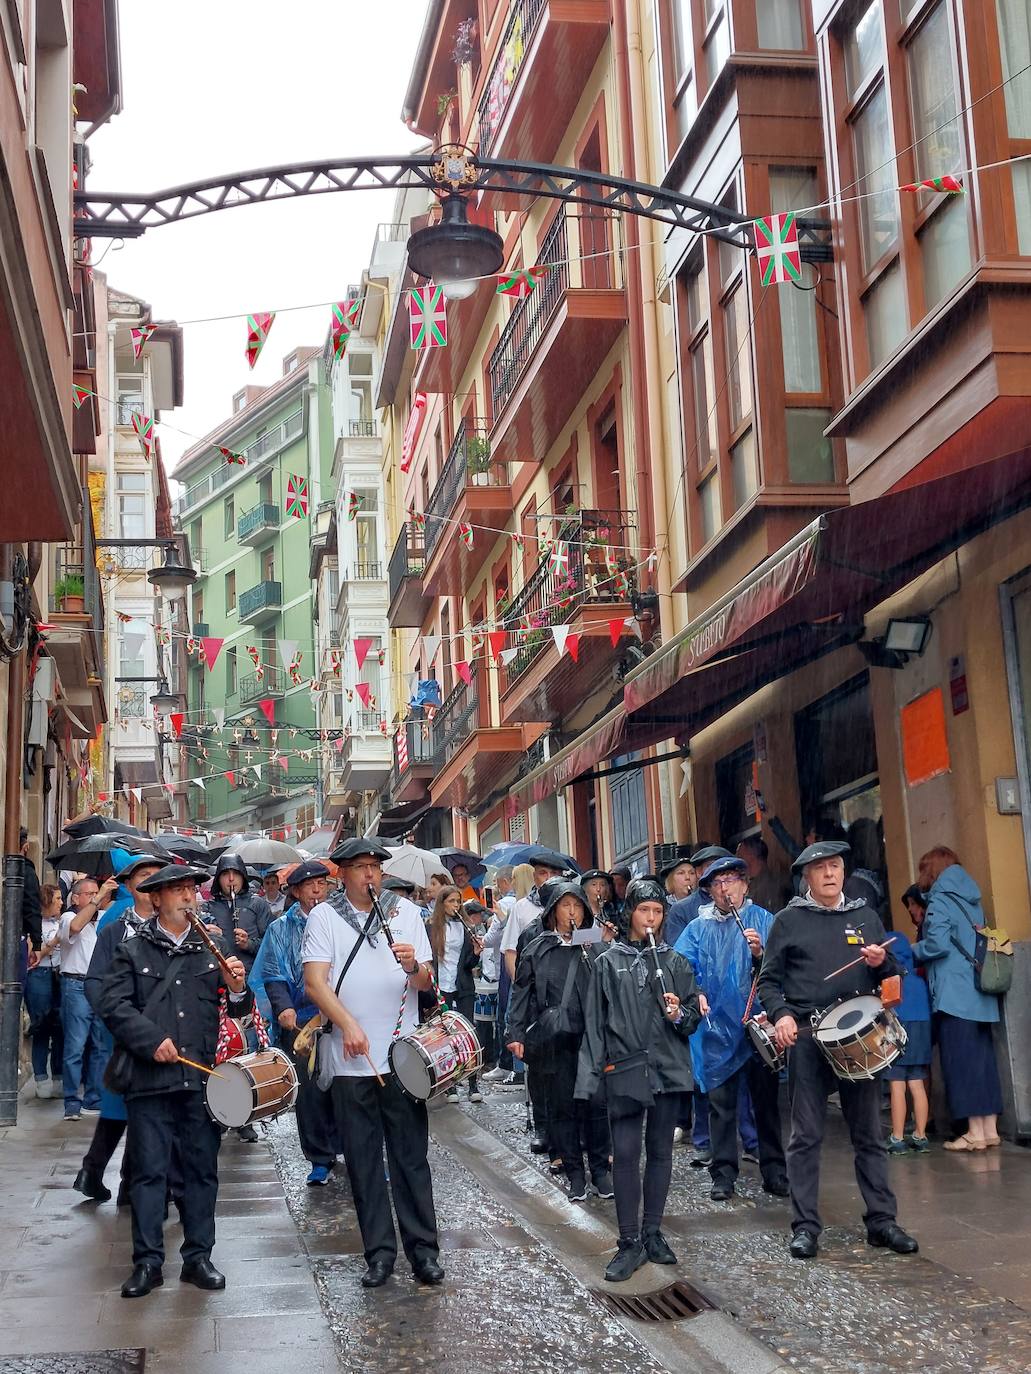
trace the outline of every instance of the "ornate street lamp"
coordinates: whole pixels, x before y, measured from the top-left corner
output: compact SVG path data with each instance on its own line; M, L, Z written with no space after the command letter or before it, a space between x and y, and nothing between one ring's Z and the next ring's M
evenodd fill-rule
M188 589L197 579L197 570L180 563L174 542L165 545L165 555L163 564L147 572L147 580L160 591L165 598L170 601L183 599Z
M171 692L166 679L162 677L159 683L158 691L151 695L150 700L151 704L157 713L161 715L167 715L175 712L182 702L179 694Z
M417 231L409 237L407 248L409 266L414 273L441 287L446 297L456 301L474 294L480 279L494 275L500 270L504 260L503 240L494 230L469 223L466 200L460 193L453 191L442 200L442 218L438 224Z

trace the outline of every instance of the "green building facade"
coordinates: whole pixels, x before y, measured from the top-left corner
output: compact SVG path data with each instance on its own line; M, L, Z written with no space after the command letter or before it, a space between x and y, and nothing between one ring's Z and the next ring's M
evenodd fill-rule
M225 640L211 672L198 645L188 659L186 717L182 735L185 779L203 778L204 786L186 783L191 823L208 831L284 830L288 839L313 828L321 815L319 749L311 682L318 674L314 650L313 589L309 574L309 524L321 500L331 498L332 414L324 350L304 347L287 356L281 380L265 388L247 387L233 398L233 416L185 454L173 477L182 485L173 509L178 527L186 534L199 577L193 589L190 620L194 641L207 637ZM280 654L280 641L295 642L299 660L295 684ZM245 457L245 464L228 462L219 447ZM271 726L260 703L271 699L274 705ZM308 483L304 494L291 491L291 479ZM260 675L250 650L257 652ZM298 756L312 750L310 761Z

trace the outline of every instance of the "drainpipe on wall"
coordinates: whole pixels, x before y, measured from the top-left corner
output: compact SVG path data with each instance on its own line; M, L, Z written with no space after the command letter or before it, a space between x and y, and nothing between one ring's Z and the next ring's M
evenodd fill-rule
M8 700L7 704L3 884L0 906L0 1126L16 1125L17 1117L21 995L20 964L21 917L25 861L20 851L21 786L23 751L23 718L26 676L25 651L22 647L8 661ZM0 619L6 628L14 625L14 545L1 545L0 550ZM30 547L30 558L34 550L38 553L39 545Z

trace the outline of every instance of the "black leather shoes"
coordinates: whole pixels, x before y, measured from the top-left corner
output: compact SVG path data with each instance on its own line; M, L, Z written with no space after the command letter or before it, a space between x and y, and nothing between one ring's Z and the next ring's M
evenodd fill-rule
M649 1261L656 1264L673 1265L677 1263L677 1257L670 1247L659 1229L643 1231L641 1239Z
M806 1229L799 1229L794 1234L789 1246L789 1254L796 1259L810 1259L815 1258L818 1252L818 1243L816 1235Z
M215 1268L209 1259L200 1259L183 1265L180 1275L180 1281L189 1283L201 1289L212 1291L223 1290L226 1285L225 1276Z
M110 1199L112 1195L109 1189L104 1185L102 1177L94 1172L84 1167L79 1170L73 1184L73 1188L87 1197L98 1202L105 1202Z
M548 1144L540 1134L535 1133L531 1138L530 1145L530 1152L536 1154L543 1154L548 1152Z
M720 1202L724 1201L728 1201L734 1197L735 1193L734 1184L722 1181L718 1181L713 1184L710 1193L711 1200Z
M163 1285L162 1268L144 1263L135 1266L130 1277L121 1285L121 1295L125 1298L133 1298L145 1296L155 1288Z
M887 1248L899 1254L912 1254L917 1253L919 1249L918 1242L901 1228L897 1223L892 1222L876 1231L867 1232L867 1243L872 1246Z
M790 1195L789 1185L785 1178L774 1178L767 1181L764 1181L762 1185L763 1191L776 1197L785 1198Z
M413 1274L416 1280L420 1283L431 1285L438 1285L442 1283L445 1277L445 1270L435 1260L427 1260L416 1266L413 1266Z
M367 1271L361 1278L361 1285L366 1288L377 1288L383 1285L391 1275L393 1271L393 1266L385 1261L374 1261L368 1265Z

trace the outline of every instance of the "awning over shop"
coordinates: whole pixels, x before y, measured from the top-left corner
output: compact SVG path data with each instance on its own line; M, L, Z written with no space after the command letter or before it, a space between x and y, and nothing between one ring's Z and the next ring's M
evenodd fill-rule
M576 741L522 779L517 793L526 804L542 800L606 758L673 738L682 743L762 686L861 636L864 615L959 547L1031 503L1031 451L1022 451L867 502L822 514L631 674L625 682L623 707L612 710Z

